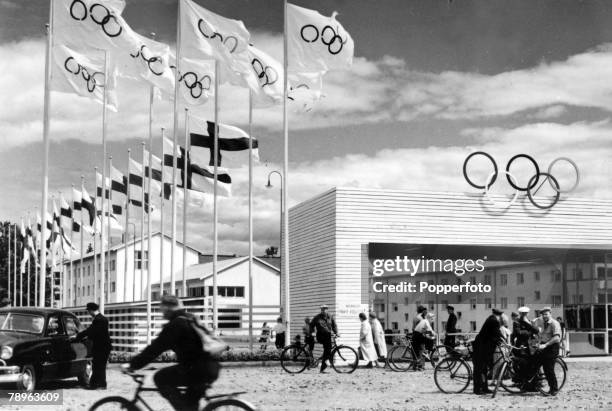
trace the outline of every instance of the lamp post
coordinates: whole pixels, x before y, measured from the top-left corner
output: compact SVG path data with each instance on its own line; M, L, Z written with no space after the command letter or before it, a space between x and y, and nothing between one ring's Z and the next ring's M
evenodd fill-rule
M273 170L268 174L268 178L266 188L270 189L274 186L271 183L271 175L276 174L279 176L281 184L280 189L280 221L279 228L280 226L279 237L279 253L281 260L281 268L283 255L281 252L282 244L283 222L283 216L285 211L283 201L283 193L284 181L283 176L278 170ZM279 292L279 296L282 295L282 287L279 281L279 285L280 289ZM283 316L287 317L286 316L286 309L283 309ZM285 318L285 323L289 319ZM280 306L283 306L282 301ZM287 250L284 251L287 252Z

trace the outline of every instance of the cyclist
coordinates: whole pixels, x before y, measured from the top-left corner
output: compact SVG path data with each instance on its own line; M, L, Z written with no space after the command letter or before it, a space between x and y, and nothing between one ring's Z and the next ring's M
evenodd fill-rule
M321 312L313 318L310 324L310 330L311 336L316 329L316 340L323 345L323 354L321 364L320 372L324 373L327 366L326 361L329 360L331 364L332 335L338 336L338 333L336 323L333 317L327 312L328 306L324 304L320 306Z
M204 395L206 386L217 379L220 367L218 362L212 358L210 354L204 351L202 341L194 327L198 320L191 314L186 312L178 298L171 295L166 295L161 298L160 309L165 319L170 320L164 326L157 338L127 365L123 365L124 370L129 371L140 369L168 350L173 350L176 354L177 365L166 367L158 371L154 376L154 381L159 390L160 394L168 400L176 410L197 410L200 397ZM186 394L181 394L177 386L187 386Z
M534 320L534 325L539 331L538 335L539 341L538 351L535 356L537 367L542 366L550 389L550 395L556 395L558 392L557 380L554 371L555 360L559 353L559 348L561 337L561 325L551 316L551 307L545 307L540 312L542 316Z
M434 344L435 334L431 325L430 316L424 315L425 318L421 319L414 329L412 337L412 344L418 363L417 370L423 370L424 360L430 360L429 354L433 348Z

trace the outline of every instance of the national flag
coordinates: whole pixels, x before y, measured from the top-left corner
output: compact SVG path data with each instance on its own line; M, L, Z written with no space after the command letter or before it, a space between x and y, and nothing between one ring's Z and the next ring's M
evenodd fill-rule
M110 192L109 188L111 185L110 180L107 176L105 179L105 184L103 184L103 177L101 173L97 172L96 173L96 200L102 198L103 196L105 200L110 198ZM104 196L103 193L103 185L104 187ZM96 208L100 208L102 207L98 207Z
M354 42L350 35L336 19L337 13L333 13L331 17L324 16L316 11L291 4L287 4L287 26L288 60L289 72L318 72L336 69L344 69L352 64L354 52Z
M81 227L80 223L75 220L74 220L72 224L72 231L79 234Z
M152 182L162 182L162 160L158 157L154 155L149 153L149 151L145 149L144 154L145 175L148 179L150 172L151 176ZM151 167L149 164L149 155L151 158Z
M62 193L60 196L60 215L65 218L72 219L73 215L72 209L64 197Z
M72 189L73 203L73 208L75 211L83 209L82 208L82 204L81 206L82 200L82 195L80 191L73 187Z
M144 186L142 177L143 169L143 165L130 158L129 169L130 195L129 203L134 206L139 207L143 206L142 202L142 198ZM149 212L152 208L150 204L149 193L145 192L144 195L145 205L144 203L145 212Z
M29 260L30 256L30 250L28 246L26 230L24 224L24 222L23 217L21 220L20 233L23 240L22 246L23 258L21 259L20 266L20 273L23 274L25 273L25 269L26 263Z
M53 70L54 74L51 83L51 89L55 91L70 93L75 93L83 97L91 98L100 103L103 103L104 95L106 89L107 105L113 111L117 111L117 100L115 90L115 74L113 70L108 69L108 78L105 78L105 67L104 56L100 51L96 50L90 51L87 56L71 49L64 45L60 44L55 47L53 55L55 65Z
M180 28L181 44L180 57L190 59L215 59L219 61L220 77L220 82L228 82L232 84L243 86L245 82L244 76L248 76L249 64L247 49L250 39L250 35L242 21L226 18L216 14L196 4L190 0L185 0L180 3ZM178 66L182 67L182 60Z
M82 191L82 202L81 204L83 209L88 211L89 217L89 225L93 227L95 216L95 206L94 202L90 196L85 188L83 186Z
M218 165L230 168L238 168L248 164L249 135L243 130L237 127L219 123L218 154ZM197 164L201 166L207 164L213 167L214 163L214 147L215 123L191 115L189 118L190 142L191 147L190 158L192 163ZM253 156L255 160L259 161L258 146L258 140L253 137L252 146Z
M111 176L111 190L127 195L127 180L125 176L121 172L111 165L110 178Z

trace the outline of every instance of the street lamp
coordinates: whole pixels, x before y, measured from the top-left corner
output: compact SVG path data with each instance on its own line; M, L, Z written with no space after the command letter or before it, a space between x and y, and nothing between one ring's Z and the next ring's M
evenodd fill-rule
M268 174L268 178L266 188L270 189L273 187L271 183L271 175L276 174L279 176L281 185L280 188L280 219L279 244L279 255L281 259L281 279L282 277L282 263L283 255L281 252L282 244L283 222L284 208L283 199L283 195L284 181L283 176L278 170L273 170ZM279 292L279 296L282 295L282 287L279 280L279 285L280 289ZM283 308L283 315L285 315L286 310ZM289 321L286 318L285 321ZM281 304L282 307L282 301Z

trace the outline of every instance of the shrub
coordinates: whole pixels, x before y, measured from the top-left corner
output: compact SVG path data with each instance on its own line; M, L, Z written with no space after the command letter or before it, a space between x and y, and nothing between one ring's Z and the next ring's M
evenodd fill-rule
M253 352L246 349L230 349L225 351L215 357L222 362L237 362L260 361L280 361L280 354L277 350L262 352L257 351ZM131 359L138 353L126 352L112 351L109 358L109 363L126 363L131 361ZM155 362L165 363L176 362L176 354L171 351L167 351L158 357Z

